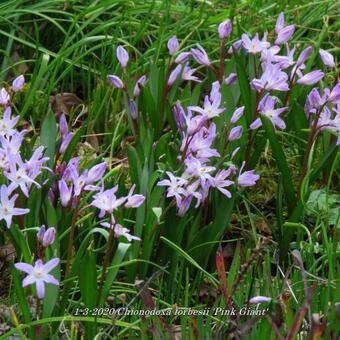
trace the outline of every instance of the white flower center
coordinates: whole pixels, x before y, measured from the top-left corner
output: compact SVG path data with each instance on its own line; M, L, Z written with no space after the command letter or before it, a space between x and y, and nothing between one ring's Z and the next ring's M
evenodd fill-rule
M43 277L43 273L42 269L34 269L34 275L37 279L41 279Z

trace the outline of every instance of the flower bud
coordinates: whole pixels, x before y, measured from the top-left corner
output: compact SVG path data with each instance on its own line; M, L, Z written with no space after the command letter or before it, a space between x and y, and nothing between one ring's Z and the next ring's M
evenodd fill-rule
M175 107L174 105L173 111L175 122L179 131L184 131L185 129L186 124L185 121L185 113L180 101L177 101Z
M323 72L319 70L315 70L315 71L310 72L301 77L297 82L298 84L307 85L312 85L318 82L324 77L324 73Z
M242 126L235 126L237 127L232 128L229 134L229 141L233 141L237 140L242 136L243 130Z
M285 13L281 12L278 17L276 22L275 31L278 34L284 27L285 20L284 19L284 14Z
M66 207L71 199L72 189L72 185L69 189L64 179L62 179L58 181L59 196L60 194L61 203L63 207Z
M319 54L324 64L330 68L335 68L336 64L335 66L334 58L332 54L322 49L320 49L319 52Z
M170 55L174 55L177 51L179 47L179 43L176 36L171 37L168 41L167 44L167 45L169 52Z
M128 102L129 109L130 111L131 117L133 120L137 120L138 116L138 111L137 106L135 101L130 99Z
M53 244L55 239L56 229L53 227L49 227L44 234L42 242L42 245L45 247L47 247Z
M340 83L337 83L329 95L328 99L329 101L334 103L334 104L338 101L340 100Z
M104 174L107 166L107 164L106 162L102 162L102 163L96 165L91 168L88 172L86 181L87 183L91 183L96 182L100 180Z
M221 40L223 40L227 38L230 34L232 31L232 24L230 20L228 19L220 24L218 28L219 36Z
M295 30L295 26L293 25L289 25L280 30L275 41L275 44L280 45L286 43L290 39L293 34Z
M175 82L182 70L182 65L180 64L176 66L176 67L171 73L169 77L168 82L167 81L168 86L172 86L174 82Z
M108 75L107 78L111 85L112 85L117 88L121 88L120 89L124 88L124 85L122 81L118 76L114 75Z
M190 52L183 52L179 54L175 60L175 64L176 63L178 64L187 62L188 59L191 54Z
M225 77L224 83L227 85L232 85L236 83L237 79L237 74L235 73L230 73L228 77L226 79Z
M305 48L300 54L297 60L296 65L299 66L304 63L307 58L308 58L312 51L313 47L312 46L308 46L310 47Z
M207 54L203 47L198 44L197 45L197 49L192 48L191 51L191 53L196 62L203 65L210 66L210 64L211 64Z
M138 79L136 83L134 88L133 95L134 97L138 97L140 93L141 88L144 87L146 80L146 76L144 75Z
M125 69L127 65L129 58L128 54L124 47L120 46L118 46L116 52L117 59L118 59L122 68Z
M235 123L242 117L245 107L243 106L238 108L234 111L234 112L230 120L231 123Z
M256 297L252 297L249 301L249 304L258 304L270 302L272 299L270 297L260 296L254 296Z
M44 235L46 231L46 229L45 225L42 225L39 229L37 235L37 237L38 241L42 242L43 241Z
M2 88L0 91L0 105L2 105L6 106L8 103L10 99L10 97L8 93L5 88Z
M23 75L21 75L19 76L13 80L12 85L12 90L15 92L17 92L23 88L25 81L25 79Z

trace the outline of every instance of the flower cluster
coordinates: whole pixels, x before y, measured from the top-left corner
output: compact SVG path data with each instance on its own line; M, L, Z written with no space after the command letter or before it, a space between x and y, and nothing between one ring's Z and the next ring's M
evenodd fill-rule
M239 173L234 165L232 165L227 169L218 169L212 165L213 159L220 156L217 150L212 146L216 137L216 125L212 121L213 118L219 116L225 109L221 107L221 102L220 83L217 81L213 83L210 95L205 97L203 107L195 106L189 106L186 113L179 101L174 108L174 114L176 122L182 137L182 143L180 149L181 153L179 157L180 161L184 163L184 170L181 176L177 176L171 172L167 171L166 173L169 178L160 181L157 185L168 187L167 192L167 197L174 197L178 208L178 213L181 217L186 213L190 206L193 199L196 198L196 208L202 204L207 198L211 188L215 188L227 197L231 198L231 193L227 188L235 183L240 186L253 186L260 177L253 170L242 172L244 165L243 163ZM232 141L239 139L242 134L242 126L234 126L229 133L229 140ZM240 107L234 112L229 123L234 124L240 119L244 111L244 107ZM231 180L230 177L238 173L238 175L235 180Z
M250 83L251 88L258 92L261 99L257 108L257 113L268 117L275 128L284 129L286 125L280 116L280 114L287 110L287 107L279 108L273 108L280 101L275 97L270 95L270 91L281 91L285 92L290 91L295 84L306 85L313 85L317 83L324 77L324 73L320 70L313 70L304 74L306 67L305 63L312 52L313 48L310 46L302 50L295 60L294 55L297 47L289 48L288 43L293 34L295 29L294 25L285 26L284 14L282 12L277 19L275 30L276 36L273 46L267 39L267 32L260 40L258 32L252 39L247 34L243 34L241 39L235 43L229 51L231 53L238 53L242 47L246 52L255 56L259 54L260 58L262 71L261 75L251 80ZM327 51L320 49L319 53L322 61L327 67L331 68L335 67L334 57ZM261 126L261 121L259 117L251 123L250 128L255 129ZM328 118L326 110L325 114ZM330 125L334 127L334 123Z
M141 90L145 85L147 79L145 75L138 78L133 89L132 95L129 94L128 87L120 77L116 75L109 74L107 77L108 82L114 87L120 89L124 90L128 97L128 104L130 115L133 120L138 120L138 109L137 100L140 94ZM116 55L122 69L124 77L126 75L126 70L129 59L128 53L124 47L119 45L116 51Z
M14 79L11 86L8 90L4 87L0 89L0 109L2 105L3 111L2 117L0 120L0 169L9 182L9 186L1 185L0 219L5 220L8 228L11 226L13 216L28 214L29 209L15 207L16 200L20 194L13 194L16 189L20 188L21 192L27 197L32 186L41 187L37 180L43 169L48 169L45 164L49 158L43 156L44 146L38 146L33 152L32 156L26 160L23 159L21 153L21 147L24 141L26 130L18 131L15 127L19 120L19 116L12 117L12 112L11 103L15 94L23 88L25 80L22 75Z
M79 197L83 191L99 191L101 187L95 185L103 176L107 167L106 161L96 165L89 169L85 169L84 171L80 172L79 167L79 163L82 157L73 157L68 163L65 167L60 167L58 172L61 172L61 178L58 182L58 188L62 206L66 207L70 202L72 207L74 208L77 202Z
M15 268L28 274L26 278L23 279L22 286L25 287L32 284L36 285L37 296L39 299L43 299L45 295L45 284L47 283L55 285L59 285L59 281L52 275L50 273L53 269L59 265L60 259L55 257L44 264L42 259L40 258L35 262L34 266L24 262L15 263ZM37 240L43 247L45 249L53 244L55 240L56 230L54 227L47 228L43 224L39 229L37 235ZM43 251L40 255L42 257L44 256Z
M331 90L327 88L323 90L322 96L317 89L314 87L307 97L304 109L306 115L311 127L316 126L317 128L317 133L322 131L327 130L331 132L337 136L337 145L340 145L340 82Z
M129 242L134 239L136 240L140 240L140 238L129 234L129 230L116 223L113 213L120 207L123 206L126 208L137 208L143 204L145 199L144 195L138 194L134 194L135 186L134 184L130 189L128 194L129 195L117 198L116 194L118 190L118 185L110 189L104 190L104 187L101 188L100 192L94 195L91 205L99 209L100 210L99 217L102 218L107 214L110 218L111 223L105 222L101 223L101 225L110 229L113 229L115 237L118 238L123 235Z

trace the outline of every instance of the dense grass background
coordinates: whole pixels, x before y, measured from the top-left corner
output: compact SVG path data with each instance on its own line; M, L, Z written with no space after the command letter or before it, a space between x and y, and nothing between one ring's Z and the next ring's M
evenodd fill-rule
M159 112L168 58L166 41L175 34L185 49L199 42L207 50L212 60L218 59L217 24L228 18L233 19L234 27L230 42L236 41L244 32L254 33L273 29L277 15L284 10L287 22L297 25L293 41L301 48L309 44L326 49L339 56L339 4L335 1L229 1L57 1L27 1L14 0L0 2L0 79L5 83L17 75L24 73L28 83L15 104L15 110L22 118L21 124L33 127L26 153L41 140L55 139L48 122L55 122L62 112L66 112L79 141L75 152L88 158L89 163L96 158L105 158L110 165L109 183L136 183L140 191L147 196L148 206L138 209L136 217L124 216L127 221L133 219L135 231L145 241L132 244L130 249L119 247L111 265L113 286L109 287L111 299L106 302L111 306L128 306L138 309L152 307L151 292L159 308L221 306L228 304L218 287L224 285L217 268L227 267L226 285L236 307L244 305L254 294L274 297L275 303L270 304L271 318L243 318L236 327L226 316L175 317L142 319L137 316L119 317L114 327L110 318L73 315L75 308L84 306L87 296L80 283L75 285L70 294L63 297L63 306L44 313L43 318L35 321L25 319L15 290L4 289L0 309L0 325L10 325L9 335L24 332L28 325L51 325L52 333L65 329L73 340L85 331L89 339L100 331L99 338L133 336L146 337L150 333L155 337L178 336L203 339L218 337L222 339L236 331L250 339L274 338L276 324L281 326L282 334L288 334L298 320L298 311L309 296L305 284L316 287L310 298L312 314L302 321L301 338L306 337L306 323L313 324L316 334L325 329L324 339L337 338L340 328L340 269L339 229L340 225L339 153L327 136L318 144L311 160L310 179L303 183L298 209L286 184L285 175L266 138L260 134L258 146L249 161L263 177L258 185L246 193L235 193L235 206L216 196L210 212L213 223L206 226L202 212L180 220L164 199L163 190L153 185L160 176L159 170L174 166L178 146L173 131L174 123L170 108L179 97L185 105L195 105L209 89L214 76L202 68L197 72L209 81L195 87L176 88L170 93L165 112L165 128L159 129ZM137 132L126 117L122 95L107 84L106 74L120 72L115 53L118 44L123 44L129 50L130 60L127 76L131 85L142 74L148 74L149 82L139 102L143 118ZM294 92L290 104L293 113L287 118L289 130L277 134L289 166L289 176L295 189L299 186L301 163L307 137L303 119L303 105L307 91ZM29 215L26 220L27 227L40 225L42 221L58 224L66 234L70 215L51 214L42 197L35 209L42 212ZM76 243L84 248L84 259L76 259L79 268L94 260L92 244L81 242L95 224L94 215L84 213L78 225L81 231ZM241 86L223 94L228 116L244 98L244 90ZM2 265L0 280L2 286L11 286L16 279L7 266ZM239 60L231 60L227 67L227 73L242 68ZM92 278L76 271L71 279L90 282ZM304 266L290 254L292 249L299 249ZM335 71L327 75L326 84L335 84L337 75ZM149 283L141 290L135 284L136 277ZM8 245L8 238L1 231L0 244ZM154 207L160 208L163 213L158 222ZM312 61L323 67L315 54ZM29 301L29 307L34 311L34 304ZM98 250L95 256L102 258Z

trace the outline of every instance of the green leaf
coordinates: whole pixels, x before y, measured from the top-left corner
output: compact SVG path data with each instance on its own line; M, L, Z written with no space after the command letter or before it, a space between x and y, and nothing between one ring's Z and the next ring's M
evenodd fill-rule
M110 288L116 277L118 272L119 267L117 265L121 263L123 260L127 252L131 245L130 243L119 243L112 261L110 266L114 267L110 269L109 270L106 277L105 283L103 287L101 298L101 300L98 307L104 306L104 302L109 293Z
M42 124L40 140L42 145L46 147L45 155L49 157L50 158L48 162L49 167L53 167L55 151L56 147L57 131L57 127L55 117L52 111L50 110L49 110L45 117L45 118Z
M95 254L92 249L88 248L85 253L85 254L81 260L80 265L78 269L79 285L81 295L85 306L89 308L95 307L96 300L97 294L97 279L96 262L96 258ZM86 268L86 270L83 269Z
M282 182L289 213L293 211L296 205L297 200L293 182L290 173L287 161L283 150L276 136L275 131L271 122L267 117L261 115L261 120L263 124L265 131L270 143L275 161L276 159L277 166L282 175Z
M157 219L157 223L159 224L160 222L160 218L162 214L162 208L160 207L153 207L152 210L155 215Z

